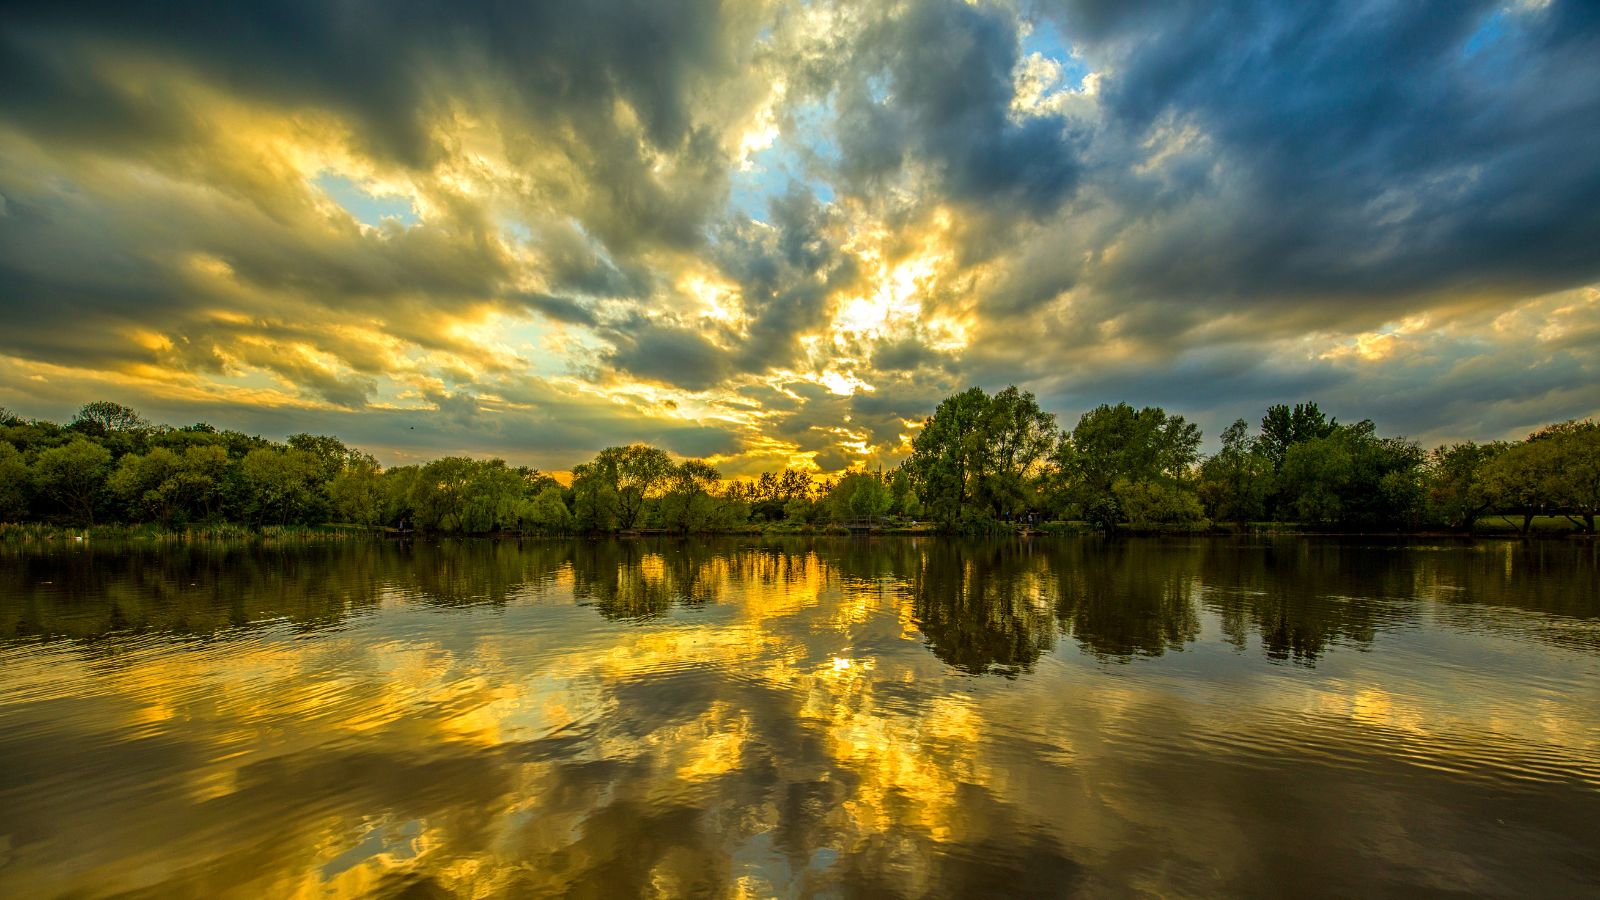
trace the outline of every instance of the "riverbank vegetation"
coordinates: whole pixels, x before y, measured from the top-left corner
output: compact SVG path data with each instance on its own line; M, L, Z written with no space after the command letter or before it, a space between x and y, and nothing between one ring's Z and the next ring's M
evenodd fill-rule
M447 457L419 465L382 467L373 456L327 435L296 434L281 442L202 424L180 427L152 424L127 407L107 402L88 403L68 424L25 420L0 409L0 522L49 526L289 533L330 523L433 533L799 532L851 528L989 533L1018 529L1065 530L1197 531L1217 528L1322 531L1515 530L1525 535L1564 529L1593 535L1600 506L1600 425L1588 420L1547 425L1520 441L1466 442L1426 450L1404 437L1380 435L1371 420L1343 424L1312 403L1271 406L1255 428L1239 419L1223 432L1217 453L1202 455L1202 432L1191 422L1157 407L1100 405L1063 430L1030 393L1012 387L990 394L976 387L945 399L919 429L907 458L895 469L853 470L828 478L794 469L729 480L705 460L681 460L646 444L608 448L572 469L570 481L502 461ZM9 538L43 535L38 526L11 526Z

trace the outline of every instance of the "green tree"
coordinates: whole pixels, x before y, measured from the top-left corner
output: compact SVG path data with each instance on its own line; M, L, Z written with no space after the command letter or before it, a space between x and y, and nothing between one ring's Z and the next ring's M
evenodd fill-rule
M905 464L916 492L923 502L928 513L948 528L977 506L977 492L984 476L987 449L985 445L990 399L980 387L974 387L943 400L912 441L912 453Z
M517 524L528 486L521 472L507 466L503 460L476 461L469 467L466 500L461 519L461 530L468 533L480 533L512 528Z
M108 480L109 491L122 502L132 518L141 521L155 520L164 526L169 526L184 497L179 476L182 466L182 457L166 448L158 447L145 454L126 454Z
M418 524L413 500L421 474L421 467L412 465L388 468L382 472L379 486L382 499L382 513L379 521L395 527L414 528Z
M1266 514L1266 501L1273 477L1271 463L1249 436L1249 427L1244 419L1238 419L1223 432L1221 450L1201 463L1197 492L1212 519L1241 523L1258 519Z
M979 486L980 499L997 519L1021 512L1037 504L1037 491L1044 462L1060 438L1054 415L1043 412L1032 394L1010 386L991 397L982 424L984 459Z
M1261 422L1261 430L1258 447L1271 463L1274 472L1280 470L1290 448L1296 444L1331 435L1338 425L1336 419L1329 420L1314 402L1298 403L1293 407L1281 404L1269 407Z
M836 519L854 519L875 518L886 515L891 507L892 497L888 488L880 477L874 473L862 471L852 471L847 473L832 486L826 500L831 515Z
M23 455L10 443L0 441L0 521L19 521L27 517L29 506L29 470ZM6 412L1 407L0 412Z
M1488 480L1488 470L1493 461L1510 447L1504 441L1479 444L1469 441L1450 445L1442 445L1431 451L1426 460L1424 477L1429 518L1451 528L1471 531L1477 519L1493 507L1496 500Z
M320 478L322 467L319 460L304 451L293 449L264 448L250 451L241 462L240 469L248 493L251 519L258 524L313 524L321 519L322 499Z
M1370 420L1348 426L1336 425L1328 435L1295 443L1287 450L1279 478L1280 496L1285 508L1301 521L1350 527L1402 528L1416 524L1424 499L1420 473L1424 456L1414 443L1398 438L1379 438Z
M444 457L422 466L412 487L411 507L414 512L416 526L421 529L449 532L461 531L468 504L474 464L473 460L463 457Z
M617 529L619 518L619 503L617 491L603 475L586 470L586 466L579 466L574 470L573 493L573 526L576 530L586 532L609 532Z
M125 432L140 431L149 427L149 423L132 408L109 401L96 401L84 405L76 414L72 424L76 426L81 426L93 433Z
M1600 511L1600 424L1590 421L1568 421L1548 426L1529 437L1528 445L1541 445L1543 491L1551 507L1572 519L1590 534L1595 533L1595 520Z
M688 460L671 468L668 478L667 489L660 502L661 522L666 527L686 532L706 531L714 519L718 501L710 493L720 479L720 474L714 466L699 460Z
M92 526L97 505L111 466L111 452L100 445L76 436L70 443L41 452L32 466L33 482L41 493L59 502L82 522Z
M922 515L922 505L913 487L911 478L903 466L896 468L889 482L890 503L889 510L890 514L911 518Z
M1125 521L1135 528L1147 528L1155 526L1176 524L1197 527L1206 524L1205 512L1196 494L1173 482L1149 479L1132 480L1126 477L1120 477L1112 484L1112 494Z
M1136 410L1124 402L1114 406L1103 405L1083 415L1071 433L1060 441L1055 457L1066 497L1081 510L1087 520L1110 529L1126 519L1113 487L1120 478L1132 483L1159 482L1178 491L1190 492L1201 439L1199 428L1178 415L1169 415L1160 407L1147 407Z
M623 447L611 447L601 451L594 460L574 469L575 485L577 480L597 479L608 487L615 496L615 516L618 528L629 529L636 527L647 502L661 497L675 467L665 451L642 444L634 444Z
M211 519L219 513L230 468L230 460L223 446L210 444L186 447L177 476L183 499L182 504L189 519Z
M320 479L325 483L329 483L348 466L357 464L377 467L376 460L367 453L349 447L336 437L301 433L289 436L287 443L290 448L305 453L316 461L320 472Z
M327 488L334 514L340 521L371 526L386 520L386 509L383 472L371 458L349 461L328 484Z
M525 501L519 516L520 523L524 528L538 532L554 534L568 531L572 524L572 517L563 500L562 491L559 486L546 486L534 497Z

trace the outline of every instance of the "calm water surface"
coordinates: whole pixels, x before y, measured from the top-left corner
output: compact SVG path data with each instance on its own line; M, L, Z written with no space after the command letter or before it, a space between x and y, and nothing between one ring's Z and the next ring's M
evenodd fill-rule
M128 548L100 546L0 555L0 897L972 896L1596 896L1600 890L1600 558L1592 543L1383 544L1303 540L1058 540L993 544L921 539Z

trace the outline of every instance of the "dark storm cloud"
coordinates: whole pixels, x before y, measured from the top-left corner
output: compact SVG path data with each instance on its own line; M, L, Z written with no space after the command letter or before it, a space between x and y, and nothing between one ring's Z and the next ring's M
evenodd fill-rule
M202 75L242 94L284 106L329 108L357 121L372 150L414 166L423 166L439 152L428 133L440 76L500 75L531 118L553 111L585 111L620 97L638 113L650 142L661 148L682 145L694 125L687 90L697 68L721 62L713 28L716 4L705 0L498 4L300 0L296 2L215 4L192 1L153 4L58 2L8 10L2 73L9 87L3 104L9 114L63 138L107 120L133 126L149 122L142 98L123 96L74 64L92 44L111 49L132 48L195 67ZM96 116L72 110L84 102Z
M1116 173L1106 182L1109 195L1127 204L1122 252L1094 276L1101 289L1125 299L1178 298L1214 307L1237 302L1331 300L1357 307L1390 309L1398 296L1418 301L1445 290L1530 294L1600 278L1600 91L1600 17L1594 5L1567 0L1542 9L1490 2L1289 4L1254 2L1160 6L1068 2L1061 9L1062 28L1109 70L1102 89L1105 128L1132 141L1158 137L1162 128L1198 127L1211 149L1152 193L1149 180Z
M740 371L755 372L794 365L798 338L826 323L830 295L857 275L853 259L841 253L827 233L838 213L822 205L812 193L792 184L787 192L771 200L767 223L737 222L721 230L711 252L723 271L740 286L744 314L748 320L748 336L741 341L735 364Z
M614 346L604 357L609 366L629 373L641 379L679 387L692 391L702 391L714 387L730 374L728 352L707 340L698 329L640 319L606 331Z
M330 221L308 205L275 214L236 198L156 188L136 177L86 187L47 179L12 190L7 215L0 217L0 349L62 364L105 364L150 356L125 340L128 328L159 329L200 349L240 328L211 321L211 311L240 308L242 293L252 299L245 315L255 333L281 332L284 319L308 322L307 307L323 306L341 314L385 318L390 329L425 346L445 346L428 326L432 313L459 311L494 294L509 272L508 260L490 243L474 239L472 222L449 221L364 234L351 222ZM192 269L197 257L226 268L226 277L201 277ZM303 338L328 341L331 334L301 328Z
M170 4L50 4L10 10L0 29L0 121L51 150L62 171L17 188L0 223L7 251L0 260L12 349L26 349L30 321L79 312L111 329L127 312L148 317L165 307L179 317L203 299L175 270L185 253L204 253L224 261L238 279L266 292L295 292L344 309L370 302L380 312L402 295L425 297L437 308L482 303L504 292L511 264L492 239L498 227L472 201L435 191L433 215L418 228L389 223L376 231L308 234L310 195L279 172L231 160L211 110L183 79L292 115L304 110L332 113L351 126L351 139L374 159L429 175L428 167L458 149L442 143L435 125L463 105L494 123L512 160L536 168L555 154L569 172L553 182L526 188L520 204L556 204L565 226L540 230L535 249L553 291L604 297L643 296L650 276L632 256L656 246L690 247L703 240L703 222L725 191L725 160L714 136L695 121L693 100L701 80L730 73L733 53L712 2L497 5L412 3ZM106 156L219 190L219 197L163 186L78 183L94 174L71 162L73 155ZM116 68L130 61L146 65L133 80ZM19 177L33 161L6 159ZM168 75L141 84L152 70ZM533 302L548 313L558 304Z
M909 157L926 162L937 175L938 189L952 200L1002 211L1019 208L1037 215L1054 211L1076 186L1081 171L1074 128L1063 116L1050 114L1015 122L1007 116L1015 93L1012 79L1017 60L1017 19L1003 8L974 6L957 0L925 0L868 30L840 96L838 129L843 156L842 173L860 189L871 190L877 180L892 174Z
M554 289L596 297L640 297L649 293L651 280L648 270L640 264L620 266L601 251L594 240L583 234L576 225L569 222L540 229L533 242L541 256L541 267Z
M913 338L906 338L881 342L874 349L871 359L871 366L874 371L901 373L925 369L943 368L949 366L953 360L948 354L942 353Z
M798 362L799 340L827 324L832 295L858 275L853 258L842 253L828 233L839 215L802 187L792 183L787 191L771 199L766 222L740 218L717 229L708 247L708 256L738 287L745 328L737 335L718 327L723 346L708 340L705 329L636 317L608 324L603 331L615 347L605 360L615 367L642 378L695 391L708 390L734 374L750 374L791 367Z
M513 299L553 320L569 324L583 325L593 327L598 325L598 321L592 311L577 301L567 298L538 293L522 293L511 296Z

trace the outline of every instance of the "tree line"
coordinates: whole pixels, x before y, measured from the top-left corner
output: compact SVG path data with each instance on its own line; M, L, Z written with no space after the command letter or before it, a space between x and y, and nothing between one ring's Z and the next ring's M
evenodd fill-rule
M328 435L296 434L281 442L202 424L180 427L152 424L128 407L104 401L87 404L66 424L24 419L0 408L0 520L67 524L150 523L169 528L208 523L306 526L334 522L445 533L607 533L652 530L688 533L752 528L807 530L842 522L928 522L949 531L988 532L1050 521L1081 521L1102 529L1201 529L1224 523L1293 523L1339 530L1471 529L1486 515L1512 516L1526 534L1539 516L1560 516L1592 535L1600 505L1600 425L1572 420L1540 429L1521 441L1465 442L1424 450L1413 440L1379 434L1371 420L1343 424L1312 403L1270 406L1255 429L1241 418L1222 432L1220 451L1205 457L1199 427L1160 408L1102 404L1063 430L1030 393L1012 386L991 395L977 386L944 399L919 430L907 459L891 470L852 470L828 479L793 468L730 481L704 460L679 460L645 443L608 448L573 469L570 482L501 460L448 457L417 465L382 467L372 455Z

